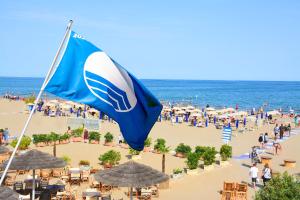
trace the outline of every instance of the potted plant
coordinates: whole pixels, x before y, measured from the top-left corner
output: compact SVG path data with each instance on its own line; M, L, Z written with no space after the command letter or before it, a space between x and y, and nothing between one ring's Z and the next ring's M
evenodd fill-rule
M220 165L224 166L229 164L228 159L232 157L232 147L226 144L225 144L221 146L220 151L221 160L219 162Z
M65 144L69 143L69 141L70 135L66 133L65 133L59 136L59 143L61 144Z
M89 134L89 143L94 144L99 144L100 140L100 136L101 136L99 132L93 131L92 130Z
M141 152L130 147L129 150L129 154L131 155L131 159L134 160L142 159L141 158L140 153Z
M155 145L154 146L154 152L160 154L161 153L160 150L161 148L166 146L166 142L165 139L161 138L158 138L156 141Z
M151 148L150 147L152 143L152 139L149 137L145 140L144 144L144 148L143 151L145 152L149 152Z
M204 170L209 170L213 169L213 165L212 165L215 161L215 156L217 153L217 152L214 147L211 147L207 148L207 149L203 155L204 167L203 165Z
M80 128L74 129L72 132L72 141L75 142L82 142L83 138L82 139L83 129L82 127Z
M199 154L198 155L200 160L203 160L203 155L205 152L209 147L203 146L196 146L195 149L195 153Z
M195 175L199 173L198 166L199 161L199 157L197 153L189 153L187 156L187 158L186 163L188 168L187 170L187 174L190 175Z
M108 132L104 135L105 141L104 145L107 146L112 146L113 145L113 141L114 137L110 132Z
M192 149L191 148L189 145L185 145L184 143L180 143L176 148L175 150L176 154L175 156L178 157L182 158L186 157L188 153L190 153Z
M179 168L175 168L177 169L173 169L173 174L170 176L174 179L177 179L182 177L183 175L183 170Z
M60 138L59 134L55 133L56 132L52 132L48 135L50 142L51 140L51 145L58 144L59 144L59 138Z
M21 140L18 150L27 150L31 142L31 138L28 136L24 136ZM18 140L16 139L14 139L11 143L10 145L14 148L15 148Z
M101 157L97 158L100 160L104 167L105 168L110 168L115 165L120 161L121 157L121 156L120 152L114 151L115 150L111 150L107 152L99 156Z

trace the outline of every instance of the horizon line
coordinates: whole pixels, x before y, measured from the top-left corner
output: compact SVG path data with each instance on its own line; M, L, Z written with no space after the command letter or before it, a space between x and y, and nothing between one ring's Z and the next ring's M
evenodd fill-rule
M138 78L136 79L143 80L160 80L165 81L163 80L169 81L167 80L174 81L178 80L189 81L250 81L271 82L300 82L300 80L266 80L256 79L258 80L252 79L246 79L242 80L236 79L191 79L179 78L181 79L176 78L172 79L172 78ZM33 78L44 79L44 77L34 76L35 77L25 76L12 76L0 75L0 78Z

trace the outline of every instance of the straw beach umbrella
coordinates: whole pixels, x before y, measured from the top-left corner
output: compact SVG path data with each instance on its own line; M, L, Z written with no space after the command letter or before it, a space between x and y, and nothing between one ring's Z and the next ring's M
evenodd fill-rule
M47 153L42 152L37 150L31 150L14 158L11 163L10 168L10 169L15 170L33 170L33 180L32 195L32 199L34 199L35 193L35 170L38 169L44 169L61 168L66 166L66 165L65 161L59 158L57 158ZM7 160L3 165L5 168L8 162Z
M11 189L10 188L1 186L0 189L0 199L11 200L19 200L19 194L14 191Z
M126 187L130 187L130 199L132 199L132 188L137 187L145 187L150 186L167 181L169 178L169 176L161 172L150 167L133 161L130 161L110 169L104 170L99 172L94 175L95 179L99 182L113 186Z

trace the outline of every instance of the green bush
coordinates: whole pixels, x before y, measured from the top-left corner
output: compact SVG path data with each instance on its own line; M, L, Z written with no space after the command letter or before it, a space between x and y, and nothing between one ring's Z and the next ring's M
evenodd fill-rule
M91 140L100 141L100 136L101 136L99 132L93 131L92 130L89 134L89 142L93 141Z
M190 170L195 169L198 167L199 159L199 157L197 153L189 153L187 156L187 160L186 162L187 166Z
M23 139L22 137L21 142L18 149L20 150L24 150L28 148L31 142L31 138L28 136L23 136ZM11 143L10 145L14 148L15 148L17 143L17 139L14 139Z
M129 150L129 154L132 155L139 155L140 153L141 152L130 147Z
M209 147L204 153L203 155L204 165L210 165L214 163L215 161L215 156L217 153L217 152L214 147Z
M199 157L199 159L203 159L203 155L207 149L211 148L210 147L204 146L196 146L195 149L195 153L197 153Z
M180 174L184 171L182 169L178 168L174 169L173 170L173 174Z
M159 138L156 140L155 146L154 144L154 149L157 150L161 149L161 147L165 147L166 146L166 142L165 139Z
M47 134L35 134L31 137L33 137L33 143L35 144L43 142L47 142Z
M299 200L300 198L300 183L296 181L295 177L291 176L286 172L281 175L274 177L268 182L267 182L266 186L256 192L255 196L255 200Z
M48 136L50 141L55 142L59 140L60 136L60 135L54 132L51 132Z
M61 135L60 134L59 139L60 141L67 140L70 138L70 135L66 133Z
M176 150L175 148L176 153L182 153L184 155L188 155L186 154L191 153L191 149L192 150L190 146L189 145L185 145L182 143L180 143L176 148Z
M149 137L145 140L144 145L146 147L150 147L152 143L152 139Z
M71 158L69 156L65 155L64 155L60 158L62 159L68 164L70 164L71 160Z
M225 145L222 145L220 149L220 153L222 161L225 161L232 157L232 147L228 145L224 144Z
M115 150L111 150L107 152L99 156L101 157L97 158L103 163L101 164L109 164L113 165L117 164L120 160L121 159L121 155L120 152L114 151Z
M104 135L105 141L106 142L112 142L114 138L114 136L109 132L108 132Z
M79 165L85 165L89 166L90 164L91 163L87 160L80 160Z
M82 137L83 131L83 127L82 127L72 130L72 135L75 137Z

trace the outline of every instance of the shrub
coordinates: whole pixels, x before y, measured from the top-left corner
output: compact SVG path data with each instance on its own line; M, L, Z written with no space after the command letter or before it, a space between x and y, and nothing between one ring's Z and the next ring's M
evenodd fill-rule
M71 160L71 158L69 156L65 155L64 155L60 158L62 159L68 164L70 164Z
M158 150L162 147L165 147L166 143L165 139L159 138L156 140L156 144L154 145L154 149L160 151Z
M59 136L59 139L60 141L67 140L70 138L70 135L66 133L64 134Z
M51 132L48 136L50 141L54 142L59 140L60 136L60 135L54 132Z
M83 131L83 127L82 127L72 130L72 135L75 137L82 137Z
M174 169L173 170L173 174L180 174L184 171L182 169L178 168Z
M35 134L31 137L33 137L33 143L35 144L43 142L46 142L47 140L47 134Z
M300 183L296 181L296 179L292 176L291 176L287 174L289 173L285 172L283 174L272 178L262 189L256 192L255 196L255 200L299 200L300 198Z
M146 147L150 147L152 142L152 139L149 137L145 140L144 145Z
M196 146L195 149L195 153L197 153L199 157L199 159L203 159L203 155L207 149L211 148L210 147L202 146Z
M5 130L1 128L0 131L0 133L3 133L4 131Z
M115 150L111 150L107 152L101 155L100 155L99 159L102 163L103 164L109 164L113 165L117 164L120 160L121 159L121 155L120 152L114 151Z
M220 153L222 161L225 161L232 157L232 147L228 145L224 144L225 145L222 145L220 149Z
M99 132L93 131L92 130L89 134L89 142L93 141L91 140L100 141L100 136L101 136Z
M198 167L199 159L199 157L197 153L189 153L187 156L187 160L186 162L187 166L190 170L195 169Z
M104 135L105 141L106 142L112 142L114 137L110 132L108 132Z
M192 149L191 148L189 145L185 145L182 143L180 143L175 150L177 154L178 153L183 153L181 154L186 155L191 152Z
M215 161L215 156L217 152L216 151L214 147L211 147L207 148L207 149L203 155L204 165L210 165L214 163Z
M130 147L129 152L130 155L139 155L140 153L141 152Z
M87 160L80 160L79 165L88 165L89 167L90 163L88 160Z
M22 138L18 149L20 150L24 150L28 148L31 142L31 138L28 136L23 136L23 138ZM11 143L10 145L14 148L15 148L17 143L17 139L14 139Z

